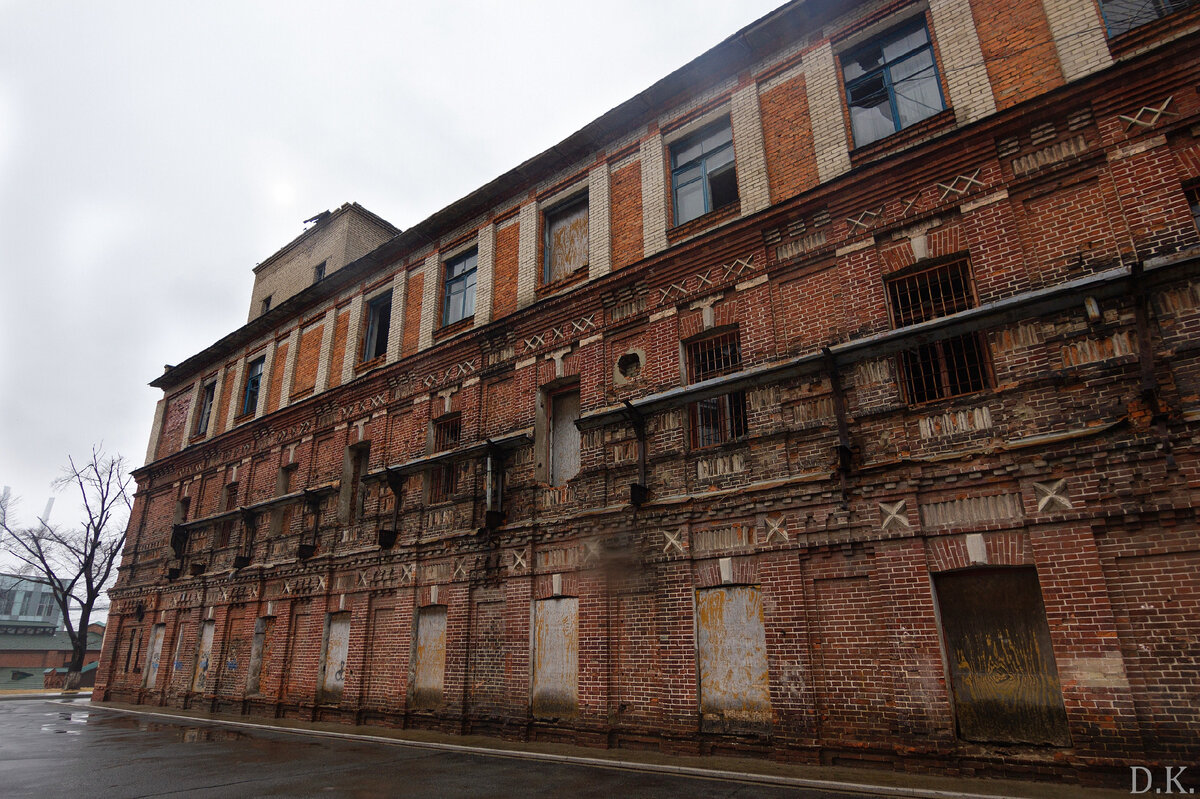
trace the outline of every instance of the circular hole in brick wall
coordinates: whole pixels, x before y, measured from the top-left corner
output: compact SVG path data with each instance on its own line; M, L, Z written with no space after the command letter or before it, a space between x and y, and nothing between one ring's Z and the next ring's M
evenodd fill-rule
M621 376L627 380L632 380L637 378L640 374L642 367L642 359L639 353L635 352L630 352L620 356L617 362L617 367Z

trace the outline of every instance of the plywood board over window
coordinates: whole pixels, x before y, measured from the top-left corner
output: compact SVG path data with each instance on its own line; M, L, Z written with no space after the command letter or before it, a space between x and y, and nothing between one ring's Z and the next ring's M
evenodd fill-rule
M417 617L416 644L413 673L413 689L411 702L412 708L436 708L441 704L443 696L446 653L446 632L447 610L445 605L421 608Z
M210 620L202 622L198 646L196 653L192 684L192 692L204 693L207 687L215 625L215 621Z
M152 628L147 665L144 676L144 687L149 690L155 688L161 657L165 628L165 624L157 624Z
M770 723L771 718L768 665L766 650L763 607L760 589L753 586L732 586L697 591L697 642L700 682L700 709L706 726L756 726Z
M578 597L556 597L538 601L534 609L534 659L532 701L534 715L541 717L562 717L575 715L578 710Z
M345 679L350 627L350 612L328 614L326 627L324 653L320 666L318 701L325 704L336 704L341 700Z
M543 283L550 284L569 276L588 265L589 246L588 241L588 198L584 195L545 212L545 249Z
M1031 567L971 570L937 575L935 580L959 736L967 740L985 742L1066 745L1070 742L1064 705L1037 574Z

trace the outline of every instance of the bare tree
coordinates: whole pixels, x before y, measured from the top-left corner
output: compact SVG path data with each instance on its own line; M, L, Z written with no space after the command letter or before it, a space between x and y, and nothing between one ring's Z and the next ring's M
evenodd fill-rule
M33 527L16 526L9 517L7 495L0 500L0 538L9 554L22 563L22 576L31 581L49 587L63 616L72 647L65 688L77 689L88 646L88 624L98 601L114 576L118 557L126 537L127 515L130 509L129 489L131 482L122 456L106 456L101 447L95 447L88 462L78 465L71 457L63 476L55 481L55 488L79 490L84 512L82 527L53 526L42 519ZM78 622L73 621L72 612L78 610Z

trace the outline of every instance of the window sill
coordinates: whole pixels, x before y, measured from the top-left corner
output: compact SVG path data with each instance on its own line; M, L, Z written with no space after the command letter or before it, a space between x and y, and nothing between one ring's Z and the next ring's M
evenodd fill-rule
M384 365L386 361L386 355L381 355L369 360L358 362L355 367L355 372L360 373L365 372Z
M302 389L291 394L289 398L289 402L294 402L309 396L315 392L315 387L307 387L309 388Z
M850 153L851 166L858 166L885 154L891 154L898 149L902 149L913 145L934 133L953 126L957 120L952 108L948 108L916 124L878 140L854 149Z
M433 336L434 340L444 339L464 330L468 329L474 324L474 314L442 327L434 331Z
M589 273L588 265L585 264L569 275L553 282L540 285L537 289L537 296L540 298L553 294L585 281Z
M705 214L668 230L667 235L668 243L673 244L699 233L730 219L737 217L740 213L740 200Z
M233 424L237 425L255 418L257 414L254 412L248 412L242 413L234 417Z

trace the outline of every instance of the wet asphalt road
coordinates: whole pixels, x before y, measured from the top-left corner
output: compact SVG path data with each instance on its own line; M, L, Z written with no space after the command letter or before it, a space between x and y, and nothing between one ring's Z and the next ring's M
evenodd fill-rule
M578 765L551 763L265 731L242 730L184 720L177 724L90 708L86 701L65 702L40 700L0 701L0 796L84 799L95 797L436 797L450 799L461 797L565 797L639 799L682 797L689 799L845 799L853 794L803 790Z

